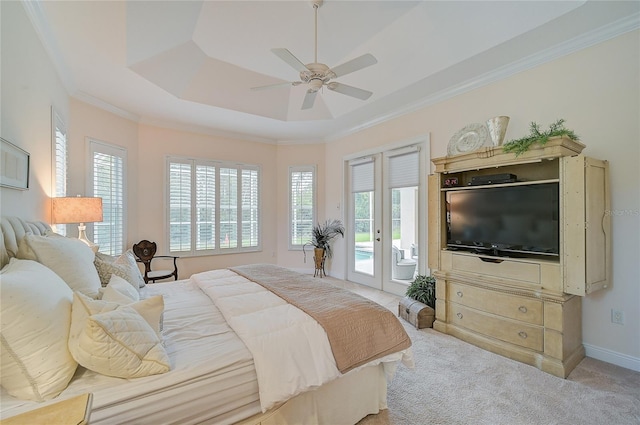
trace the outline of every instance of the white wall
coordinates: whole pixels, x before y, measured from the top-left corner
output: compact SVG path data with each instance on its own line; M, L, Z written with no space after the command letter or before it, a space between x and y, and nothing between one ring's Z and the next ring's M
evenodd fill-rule
M545 127L559 118L566 118L566 127L574 130L586 145L585 155L610 161L612 198L613 283L610 288L583 298L583 339L588 355L640 370L640 125L640 31L635 31L501 81L467 93L331 143L326 148L326 206L341 202L343 173L342 162L345 155L427 133L431 135L431 158L445 156L450 137L466 124L484 121L493 116L506 115L511 117L505 141L527 135L529 123L534 120ZM332 274L344 276L346 255L337 251L331 270ZM611 324L611 308L624 310L625 325ZM336 244L336 250L343 249L344 244Z
M30 153L30 187L28 191L0 188L0 210L2 215L21 215L27 218L46 220L50 219L51 169L51 109L54 105L57 112L68 124L69 114L68 96L55 70L24 11L23 6L20 2L11 2L1 1L0 5L1 67L1 81L0 94L1 110L0 136Z

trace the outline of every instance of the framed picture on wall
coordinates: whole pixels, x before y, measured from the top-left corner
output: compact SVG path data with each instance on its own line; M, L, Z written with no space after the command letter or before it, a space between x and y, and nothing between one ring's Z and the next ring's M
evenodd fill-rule
M6 187L14 189L25 190L29 189L29 170L30 154L6 140L0 137L0 186Z

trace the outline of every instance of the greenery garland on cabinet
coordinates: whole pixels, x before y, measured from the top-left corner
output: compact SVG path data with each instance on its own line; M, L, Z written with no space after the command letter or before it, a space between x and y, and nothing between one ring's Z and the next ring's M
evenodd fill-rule
M529 149L534 143L538 143L541 145L545 145L551 137L567 137L576 141L580 138L571 130L565 128L564 125L565 119L560 119L550 125L548 131L541 131L539 125L535 122L531 122L530 127L530 134L527 136L509 141L503 145L503 152L515 152L516 157L529 150Z

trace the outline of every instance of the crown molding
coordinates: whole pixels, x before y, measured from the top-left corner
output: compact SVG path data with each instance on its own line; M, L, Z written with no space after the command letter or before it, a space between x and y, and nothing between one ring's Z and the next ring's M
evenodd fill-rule
M168 121L144 117L140 120L140 124L150 125L156 127L180 131L193 133L201 135L207 135L229 139L277 145L279 143L275 140L270 138L264 138L253 135L207 127L181 123L174 121Z
M596 45L640 28L640 12L638 12L599 28L585 33L579 36L558 44L551 48L515 61L508 65L480 75L426 97L418 101L377 117L373 119L350 128L333 134L325 138L325 142L331 142L356 133L385 122L417 111L473 90L507 78L524 71L529 70L592 46Z
M136 122L140 122L141 117L138 115L116 106L96 97L81 91L77 91L71 94L72 97L78 100L119 116L126 119Z

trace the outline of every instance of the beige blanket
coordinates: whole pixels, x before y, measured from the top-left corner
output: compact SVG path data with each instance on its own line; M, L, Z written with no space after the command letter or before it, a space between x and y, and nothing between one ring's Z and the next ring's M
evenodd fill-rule
M285 268L269 264L253 264L229 268L233 271L259 284L314 318L324 329L327 334L338 369L343 373L381 357L411 347L411 341L400 322L391 311L363 297L332 285L325 281L295 272Z

